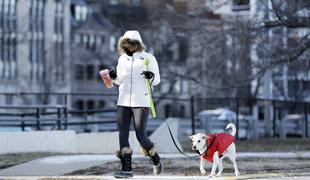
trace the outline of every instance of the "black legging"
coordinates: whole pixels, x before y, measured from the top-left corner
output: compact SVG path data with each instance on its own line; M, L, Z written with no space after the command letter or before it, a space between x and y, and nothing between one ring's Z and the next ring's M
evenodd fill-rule
M148 150L152 148L153 144L150 140L147 135L147 124L149 112L148 113L149 108L147 107L133 107L117 106L117 118L119 134L119 139L120 149L124 148L125 147L130 147L129 142L129 135L130 125L132 117L133 117L134 121L134 127L136 134L136 136L139 142L143 149Z

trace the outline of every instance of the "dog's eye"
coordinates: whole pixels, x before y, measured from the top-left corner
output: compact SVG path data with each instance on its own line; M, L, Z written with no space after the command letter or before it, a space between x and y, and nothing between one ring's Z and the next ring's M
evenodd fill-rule
M198 143L200 143L200 140L198 140Z

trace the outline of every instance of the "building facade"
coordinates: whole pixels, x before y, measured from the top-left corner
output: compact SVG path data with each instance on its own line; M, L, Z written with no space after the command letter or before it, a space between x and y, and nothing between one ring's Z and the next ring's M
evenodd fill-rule
M71 86L69 81L71 73L69 68L70 64L70 0L2 0L0 3L0 12L1 16L0 23L0 85L0 92L52 92L56 90L59 92L69 92ZM32 97L24 99L14 99L5 97L5 99L0 99L1 103L9 104L22 103L30 104L35 103L47 103L55 102L57 99L49 98L45 99L45 102L42 102L40 98Z
M117 63L118 55L116 46L117 44L117 39L119 35L118 31L103 14L101 1L71 1L71 12L72 16L71 21L71 40L72 38L71 49L72 75L71 79L72 83L72 93L77 95L71 95L71 104L74 109L83 110L91 110L115 107L117 96L117 88L115 87L109 89L105 88L103 83L99 75L99 71L105 69L114 69ZM90 95L90 94L102 93L111 94L106 96ZM77 94L79 93L87 93L85 94Z

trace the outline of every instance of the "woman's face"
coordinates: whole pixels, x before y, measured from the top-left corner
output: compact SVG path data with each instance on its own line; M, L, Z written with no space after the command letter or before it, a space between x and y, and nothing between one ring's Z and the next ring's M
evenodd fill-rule
M130 51L131 52L136 52L138 48L138 46L136 42L134 41L127 41L124 46L124 48Z
M133 46L129 46L127 49L132 52L134 52L138 49L137 48Z

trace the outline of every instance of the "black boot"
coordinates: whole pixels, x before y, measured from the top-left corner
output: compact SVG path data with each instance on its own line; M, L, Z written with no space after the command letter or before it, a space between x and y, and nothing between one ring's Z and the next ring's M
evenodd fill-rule
M121 161L121 169L116 171L114 174L114 177L117 178L126 178L133 177L132 166L131 167L132 155L132 150L129 148L122 148L121 151L117 152L117 156Z
M143 154L149 157L151 162L153 166L153 171L154 175L158 175L158 174L162 173L163 169L162 163L160 162L160 158L157 152L156 152L154 147L151 148L151 149L147 151L143 149L141 149L142 154Z

